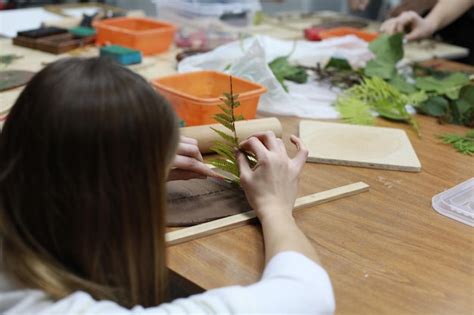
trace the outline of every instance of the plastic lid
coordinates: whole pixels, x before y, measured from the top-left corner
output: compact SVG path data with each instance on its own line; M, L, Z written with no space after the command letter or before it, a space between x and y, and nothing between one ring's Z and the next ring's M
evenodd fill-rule
M474 177L456 186L436 195L432 199L432 207L441 214L474 227Z

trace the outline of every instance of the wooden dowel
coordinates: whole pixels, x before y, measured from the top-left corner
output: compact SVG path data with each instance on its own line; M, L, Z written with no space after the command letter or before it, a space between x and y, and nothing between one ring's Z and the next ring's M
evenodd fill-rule
M166 241L167 245L174 245L206 236L219 232L235 228L244 225L251 220L256 218L256 214L254 210L220 219L219 219L189 227L166 233ZM355 183L320 192L302 197L298 198L295 202L294 211L349 196L369 190L369 185L362 182Z
M280 121L274 117L269 118L264 118L240 121L236 122L236 132L240 140L243 140L256 133L266 131L273 131L277 137L282 137L282 127ZM227 132L226 128L219 124L214 124L212 125L206 125L187 127L180 128L180 134L198 140L198 146L202 154L203 153L211 153L210 148L214 143L215 141L220 140L219 135L210 128L212 127L222 131Z

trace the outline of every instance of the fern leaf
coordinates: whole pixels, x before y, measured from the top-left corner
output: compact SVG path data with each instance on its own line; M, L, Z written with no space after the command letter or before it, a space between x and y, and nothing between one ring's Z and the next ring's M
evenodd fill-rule
M239 169L236 163L229 160L218 159L214 159L209 161L210 164L216 167L229 173L238 178L239 178Z
M238 145L235 138L233 136L229 135L226 133L222 131L216 129L212 127L210 127L213 131L217 133L218 135L226 141L231 144Z
M234 147L230 146L227 144L222 142L216 141L210 149L211 150L216 153L231 160L235 160Z
M346 97L342 97L337 99L336 105L336 109L340 114L343 120L347 122L352 124L363 125L373 125L375 121L373 116L368 105L364 102L358 99Z
M227 108L226 107L222 105L218 105L219 108L226 114L230 116L232 115L232 110Z
M236 130L235 129L234 125L226 119L220 116L216 115L214 117L215 120L228 129L232 131Z

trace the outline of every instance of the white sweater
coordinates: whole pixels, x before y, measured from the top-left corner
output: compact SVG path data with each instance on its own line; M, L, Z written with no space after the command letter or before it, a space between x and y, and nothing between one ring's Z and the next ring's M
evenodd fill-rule
M296 252L283 252L273 257L266 267L261 280L254 284L246 287L236 286L221 288L212 290L186 298L182 298L155 307L145 308L137 305L131 309L124 308L112 301L96 301L89 294L82 292L76 292L58 301L53 300L40 290L36 290L16 288L13 282L4 273L0 272L0 314L17 314L26 315L30 314L59 315L86 314L132 314L136 315L169 314L280 314L333 314L335 309L335 303L330 280L324 269L306 257Z

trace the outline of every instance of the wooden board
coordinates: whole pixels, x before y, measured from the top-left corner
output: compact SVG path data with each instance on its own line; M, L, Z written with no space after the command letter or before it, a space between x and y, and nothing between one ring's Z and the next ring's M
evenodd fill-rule
M320 163L343 165L415 172L421 171L421 165L415 152L404 130L391 128L373 127L314 121L301 121L299 133L303 141L307 146L309 150L308 161Z
M256 214L254 210L209 222L178 230L166 233L166 241L167 245L173 245L182 243L191 240L206 236L219 232L224 231L241 226L256 218ZM327 202L352 195L369 190L369 185L362 182L358 182L325 191L298 198L295 203L294 210L299 210L308 207Z

